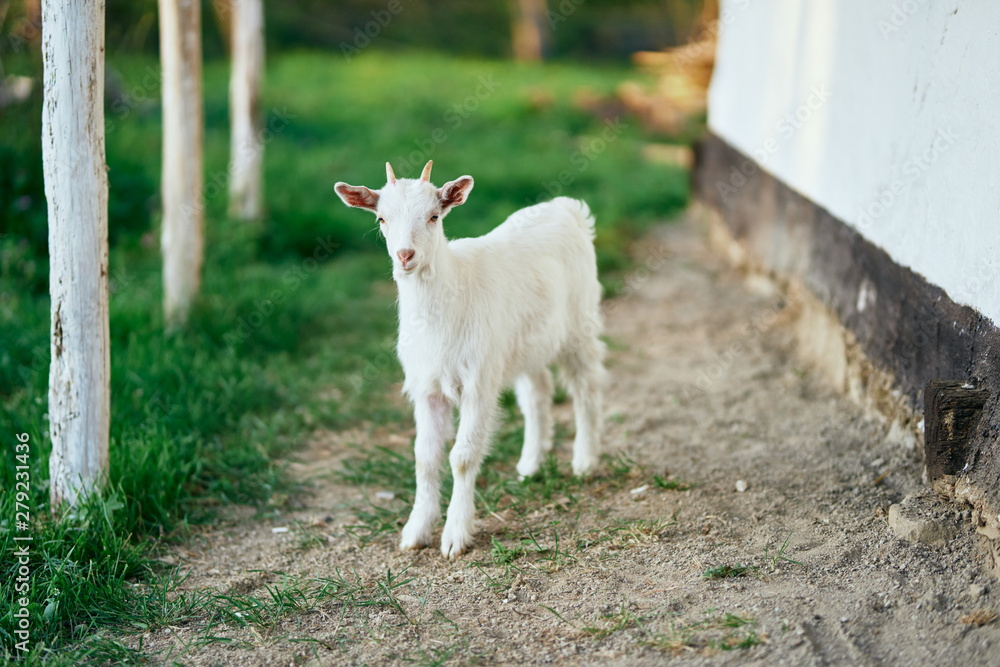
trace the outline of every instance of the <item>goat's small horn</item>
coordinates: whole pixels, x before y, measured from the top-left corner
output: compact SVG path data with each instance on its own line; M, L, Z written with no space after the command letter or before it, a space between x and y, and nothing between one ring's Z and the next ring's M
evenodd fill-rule
M389 162L386 162L386 175L388 183L396 183L396 178L394 174L393 170Z
M421 180L428 182L430 181L430 177L433 161L429 160L425 166L422 172L421 176Z

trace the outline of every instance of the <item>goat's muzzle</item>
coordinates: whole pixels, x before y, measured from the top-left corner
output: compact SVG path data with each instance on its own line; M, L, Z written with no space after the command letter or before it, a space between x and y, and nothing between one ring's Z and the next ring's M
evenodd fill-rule
M396 254L404 270L409 270L413 267L409 267L408 264L413 258L416 252L412 249L404 249L402 250L398 250Z

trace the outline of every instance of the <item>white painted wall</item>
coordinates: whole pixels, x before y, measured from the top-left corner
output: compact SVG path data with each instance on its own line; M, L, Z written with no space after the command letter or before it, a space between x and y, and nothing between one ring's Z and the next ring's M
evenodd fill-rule
M973 307L1000 324L1000 3L951 0L785 0L722 0L717 60L709 97L709 129L758 162L765 169L854 228L903 264L945 289L954 301Z

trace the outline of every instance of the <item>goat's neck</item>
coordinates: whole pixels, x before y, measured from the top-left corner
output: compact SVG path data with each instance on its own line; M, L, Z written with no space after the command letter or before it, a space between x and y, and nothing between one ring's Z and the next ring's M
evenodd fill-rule
M458 260L446 241L435 244L433 253L426 266L419 268L419 275L407 276L397 282L399 297L399 309L401 317L419 318L424 320L433 319L443 316L456 301L456 290L460 288L459 281Z

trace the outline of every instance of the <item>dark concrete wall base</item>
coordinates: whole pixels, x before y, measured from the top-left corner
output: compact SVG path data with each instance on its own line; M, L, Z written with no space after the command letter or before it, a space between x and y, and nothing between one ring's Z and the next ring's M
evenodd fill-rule
M954 303L944 291L910 269L898 265L884 252L843 222L761 169L755 162L712 134L697 148L693 182L694 196L712 211L758 267L782 279L803 285L849 333L843 356L850 357L852 346L861 351L871 372L863 391L887 394L886 410L895 399L915 414L923 413L924 389L929 380L957 380L988 391L989 396L967 442L967 476L983 492L985 505L1000 508L1000 328L974 309Z
M934 481L933 487L939 498L948 500L961 509L969 508L971 525L980 536L984 568L1000 578L1000 519L994 506L987 501L981 485L975 483L966 475L945 475Z

